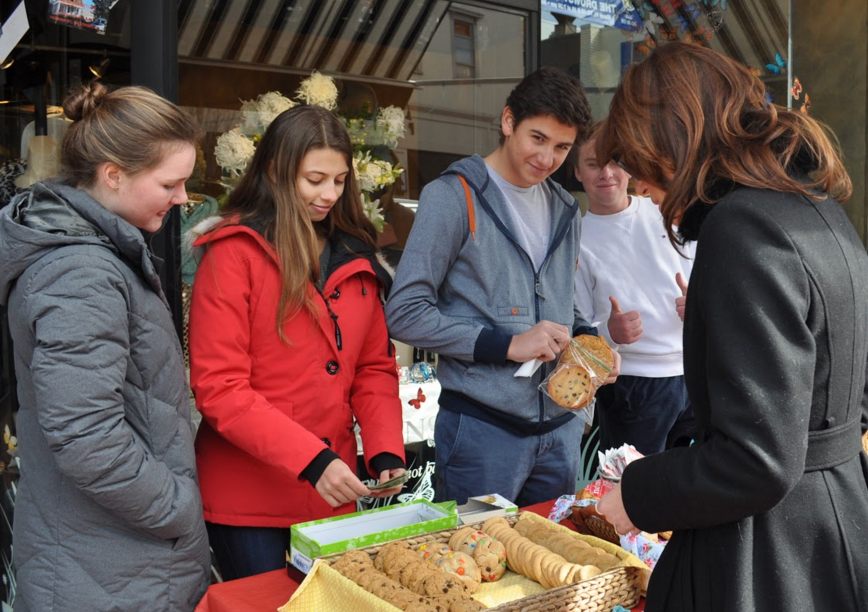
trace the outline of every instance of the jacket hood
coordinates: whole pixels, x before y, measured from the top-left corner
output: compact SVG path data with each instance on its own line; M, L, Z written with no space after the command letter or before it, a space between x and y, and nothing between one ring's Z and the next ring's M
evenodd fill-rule
M330 276L340 267L357 259L363 259L369 262L374 273L383 287L384 295L388 296L394 278L395 272L378 251L372 251L366 244L352 236L337 231L330 239L332 254L326 276ZM245 233L253 236L276 262L276 254L273 247L257 228L236 223L218 216L213 216L203 220L191 228L183 238L183 248L199 261L201 259L206 244L237 233Z
M479 192L484 191L487 187L490 177L484 160L478 153L471 156L463 158L451 164L447 169L442 172L442 175L457 174L462 176Z
M490 177L484 158L477 154L463 158L455 162L442 172L442 175L457 174L463 176L478 193L482 193L489 188ZM548 177L545 182L551 188L554 195L558 198L571 210L577 206L576 200L556 182Z
M0 268L0 304L6 304L13 285L28 267L50 252L63 246L89 244L105 247L141 265L149 281L162 296L155 267L160 260L152 261L140 231L118 216L106 209L82 190L60 182L36 182L29 190L18 195L0 211Z
M518 245L519 242L510 227L503 210L503 195L500 189L491 181L487 166L483 158L477 154L464 158L450 165L440 176L459 175L464 178L475 193L479 205L492 219L501 232ZM549 249L549 254L555 250L565 235L576 215L580 215L579 205L573 196L549 177L545 182L559 206L554 206L553 213L554 231ZM475 232L473 218L471 211L472 203L468 201L468 214L471 234Z

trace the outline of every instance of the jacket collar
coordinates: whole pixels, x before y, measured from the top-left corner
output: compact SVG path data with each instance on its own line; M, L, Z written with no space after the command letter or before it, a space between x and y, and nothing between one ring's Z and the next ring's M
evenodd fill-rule
M45 181L35 183L30 189L16 197L4 212L5 227L8 231L10 245L16 243L20 261L27 265L58 247L75 244L94 244L103 246L111 250L135 268L141 270L144 279L165 302L158 272L162 262L149 251L141 231L117 215L109 211L84 191L64 182ZM27 257L22 257L21 249L27 249Z
M331 255L326 273L326 282L336 283L342 281L344 276L365 270L364 261L370 265L370 271L378 278L387 296L392 284L392 277L378 259L377 254L364 243L356 238L341 231L336 231L329 239ZM252 236L276 265L278 261L277 253L272 244L264 237L262 229L252 225L240 224L236 218L215 222L214 218L204 222L209 229L193 241L193 246L198 247L225 237L241 233ZM349 266L353 261L363 265Z

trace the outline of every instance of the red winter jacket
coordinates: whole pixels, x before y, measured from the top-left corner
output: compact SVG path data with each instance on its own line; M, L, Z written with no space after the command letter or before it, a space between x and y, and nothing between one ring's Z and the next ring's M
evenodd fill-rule
M381 286L368 259L353 257L332 272L322 291L340 327L341 349L337 344L335 326L322 297L311 284L310 291L322 311L316 321L304 310L283 325L288 345L277 336L276 317L280 284L275 250L257 231L241 225L225 225L205 235L195 245L206 245L193 288L190 317L191 384L203 419L196 438L196 458L206 521L237 526L280 527L352 512L354 503L333 510L300 473L329 445L354 470L358 450L353 429L355 418L361 427L366 464L370 470L370 459L385 451L404 459L401 410L396 369L379 294Z

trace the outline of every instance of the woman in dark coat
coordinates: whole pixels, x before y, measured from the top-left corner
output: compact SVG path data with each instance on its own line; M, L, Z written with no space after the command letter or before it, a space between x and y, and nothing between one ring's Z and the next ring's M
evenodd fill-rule
M862 610L868 601L868 461L859 441L868 424L866 365L868 361L868 256L839 202L848 199L852 188L839 156L822 127L811 118L767 103L763 84L738 63L700 46L671 42L626 74L598 143L600 159L616 159L661 208L666 227L681 226L673 241L699 240L686 306L684 337L685 378L698 425L693 444L635 461L625 471L621 484L598 505L620 533L637 530L675 532L651 577L646 610L656 611Z

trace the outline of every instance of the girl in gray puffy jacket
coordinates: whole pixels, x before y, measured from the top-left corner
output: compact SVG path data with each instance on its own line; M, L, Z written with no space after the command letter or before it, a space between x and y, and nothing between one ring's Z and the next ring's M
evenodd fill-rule
M109 93L99 84L70 95L63 108L72 122L62 144L63 180L38 182L0 211L0 303L7 305L14 348L20 410L17 418L21 475L14 525L14 560L18 589L15 612L68 610L109 611L192 611L208 586L209 552L197 484L187 389L181 349L156 269L160 262L149 251L139 230L158 231L171 208L186 201L184 184L195 163L195 125L180 109L148 90L132 86Z

